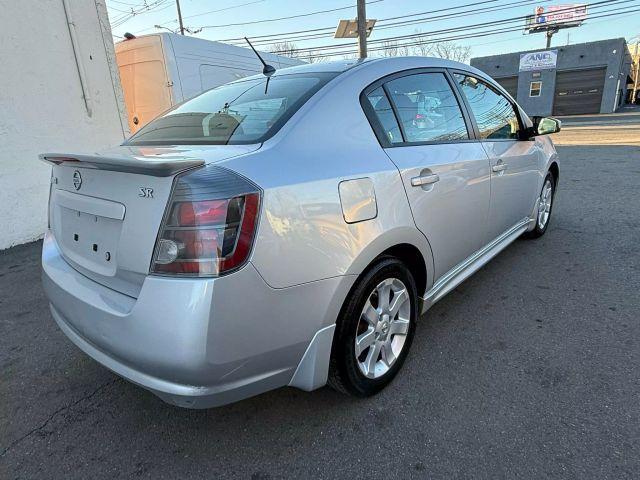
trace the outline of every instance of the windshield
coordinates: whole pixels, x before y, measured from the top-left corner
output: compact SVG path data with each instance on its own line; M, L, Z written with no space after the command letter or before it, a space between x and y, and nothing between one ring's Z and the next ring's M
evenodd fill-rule
M228 84L207 91L166 112L142 128L125 143L128 145L205 144L245 144L262 142L273 135L312 95L337 74L333 73L310 73L306 74L277 75L269 79L262 77Z

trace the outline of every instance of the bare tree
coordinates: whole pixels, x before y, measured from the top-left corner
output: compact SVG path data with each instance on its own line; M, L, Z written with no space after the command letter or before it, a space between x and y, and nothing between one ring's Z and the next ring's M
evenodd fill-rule
M297 50L296 44L285 40L284 42L274 44L269 51L272 53L285 56L292 58L299 58L299 52L295 50Z
M469 60L471 53L471 47L467 46L459 45L453 42L439 42L434 44L433 53L438 57L465 63Z
M386 57L409 56L409 49L406 45L402 45L395 41L385 41L383 44L383 48L381 51L382 56Z
M320 54L321 52L313 50L298 49L295 43L287 41L274 44L269 51L272 53L302 60L308 63L317 63L326 61L328 59Z
M322 55L322 53L314 50L308 50L302 55L298 58L309 63L321 63L327 61L328 57Z
M427 35L421 35L416 37L414 41L415 45L412 50L414 55L421 56L430 56L432 53L434 48L434 44ZM418 30L415 30L417 34L422 33Z
M405 44L399 43L396 41L387 41L383 43L383 47L380 54L385 57L407 56L411 54L419 56L434 56L466 63L470 57L471 51L470 47L457 44L453 42L439 42L430 38L427 34L420 34L421 32L417 30L418 35L411 40L412 47L411 48Z
M394 57L398 56L398 49L397 42L396 42L387 41L383 42L383 50L381 50L381 55L385 57Z

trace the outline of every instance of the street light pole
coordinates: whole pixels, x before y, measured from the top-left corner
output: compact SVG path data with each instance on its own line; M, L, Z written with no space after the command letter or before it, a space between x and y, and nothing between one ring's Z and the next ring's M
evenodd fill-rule
M365 0L357 0L357 28L358 38L359 54L359 58L363 59L367 57L367 30L366 7Z
M184 35L184 28L183 23L180 6L179 0L176 0L177 11L179 24L180 31L181 35Z

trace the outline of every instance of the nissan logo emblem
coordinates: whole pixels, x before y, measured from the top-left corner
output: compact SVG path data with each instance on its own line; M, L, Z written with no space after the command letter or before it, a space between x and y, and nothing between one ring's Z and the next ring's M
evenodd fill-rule
M73 185L76 190L80 190L82 183L82 178L80 172L76 169L73 174Z

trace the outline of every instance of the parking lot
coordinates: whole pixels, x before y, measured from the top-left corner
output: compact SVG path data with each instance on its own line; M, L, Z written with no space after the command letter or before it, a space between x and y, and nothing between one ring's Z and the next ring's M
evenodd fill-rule
M415 341L405 367L391 387L372 399L354 400L326 388L312 393L285 388L225 407L203 411L182 410L165 404L151 394L122 380L83 354L61 333L50 316L40 282L40 241L0 252L0 478L180 478L184 477L273 479L278 478L637 478L640 473L640 258L637 247L640 243L640 112L631 110L619 115L568 118L556 140L562 161L559 189L548 233L537 241L517 241L428 312L418 325Z

